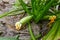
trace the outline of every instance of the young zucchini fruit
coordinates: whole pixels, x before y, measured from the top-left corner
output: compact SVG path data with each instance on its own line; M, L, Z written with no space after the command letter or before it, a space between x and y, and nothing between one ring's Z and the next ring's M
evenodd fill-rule
M32 19L33 15L29 16L22 18L18 23L17 21L15 25L17 30L20 30L23 25L27 23Z
M52 27L52 28L47 35L46 35L41 39L44 40L53 40L57 31L57 30L60 25L60 21L58 20L56 21L55 22Z

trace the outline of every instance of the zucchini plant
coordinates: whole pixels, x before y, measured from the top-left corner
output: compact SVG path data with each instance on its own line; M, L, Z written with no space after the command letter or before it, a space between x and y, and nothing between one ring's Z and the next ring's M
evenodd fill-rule
M60 0L57 0L57 1L56 0L31 0L31 5L29 6L27 4L25 4L25 2L23 0L16 0L15 7L17 8L16 9L9 12L4 13L4 14L0 15L0 18L4 17L5 16L13 15L13 12L15 14L15 12L18 12L22 10L25 10L23 12L26 12L29 15L21 19L21 20L15 23L15 25L17 30L20 30L23 25L28 24L28 28L31 36L31 39L30 40L37 40L39 37L41 37L41 34L37 35L36 37L34 36L33 32L32 32L31 25L30 24L32 23L30 22L32 19L35 23L38 23L40 20L46 20L47 19L47 20L51 20L50 23L53 23L51 30L45 36L41 38L42 40L58 40L60 38L59 34L60 36L59 29L60 29L59 25L60 23L59 23L60 21L59 20L60 19L60 15L59 15L60 13L58 9L57 5L59 5L60 4ZM21 8L21 7L23 7ZM49 10L49 9L51 9ZM54 9L52 10L52 9ZM49 13L51 13L49 14ZM57 35L55 36L55 35ZM57 10L56 9L57 9ZM16 14L17 15L17 14ZM54 21L55 21L55 22ZM54 22L54 23L53 22ZM49 24L50 25L50 24ZM59 28L59 29L58 29ZM57 33L57 34L56 34Z

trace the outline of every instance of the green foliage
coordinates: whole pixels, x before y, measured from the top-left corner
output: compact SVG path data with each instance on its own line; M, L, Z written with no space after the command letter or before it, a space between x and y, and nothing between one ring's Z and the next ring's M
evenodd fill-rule
M17 36L13 36L15 37L0 37L0 40L19 40L19 37Z
M54 40L54 38L56 34L60 24L60 20L58 20L53 24L52 28L48 33L48 34L43 37L42 40Z
M54 0L50 0L49 3L46 4L46 6L44 6L42 11L40 11L38 16L37 16L35 20L37 21L35 22L39 22L39 21L45 14L49 9L51 6L52 3L53 5Z
M24 0L19 0L19 1L21 4L24 10L30 15L31 15L30 9L29 11L28 8L24 2L22 1Z
M58 26L58 31L57 29L56 36L55 35L54 40L59 40L60 38L60 26Z
M15 0L14 6L17 7L21 6L18 0Z
M12 10L8 12L3 13L5 14L0 15L0 18L11 15L16 12L18 12L23 9L18 8L13 10Z
M38 0L31 0L32 9L31 10L33 11L28 10L27 6L26 5L23 1L24 0L19 0L19 1L21 4L23 8L29 15L33 15L35 17L33 17L36 23L39 22L39 21L46 13L52 5L50 5L54 3L54 0L47 1L43 0L44 1Z

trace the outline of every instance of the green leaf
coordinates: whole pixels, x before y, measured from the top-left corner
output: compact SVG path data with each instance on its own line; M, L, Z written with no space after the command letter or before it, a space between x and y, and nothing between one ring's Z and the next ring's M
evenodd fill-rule
M49 9L51 6L51 5L54 1L55 0L51 0L50 2L49 0L49 4L48 2L45 7L44 6L43 10L41 10L39 14L36 18L36 20L35 18L36 23L42 18Z
M19 40L19 37L17 36L13 36L15 37L0 37L0 40Z
M55 37L54 40L60 40L60 26L59 26Z
M36 39L32 31L30 23L28 23L28 26L29 32L31 36L32 40L36 40ZM30 38L30 40L31 40L31 39Z
M21 6L18 0L15 0L15 5L13 6L17 7Z
M48 34L43 37L42 40L53 40L57 32L58 28L60 24L60 20L58 20L53 24L52 28L48 33Z
M24 10L30 15L31 15L31 12L23 1L24 0L18 0L21 4Z
M17 12L21 10L22 9L19 8L12 10L8 12L4 12L6 13L0 15L0 18L7 16L10 14L14 14L12 13Z

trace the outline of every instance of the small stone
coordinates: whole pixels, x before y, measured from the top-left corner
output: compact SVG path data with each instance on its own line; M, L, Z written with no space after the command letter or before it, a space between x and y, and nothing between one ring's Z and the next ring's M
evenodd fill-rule
M4 32L0 31L0 35Z
M5 2L9 2L9 0L2 0Z
M2 2L8 4L9 2L9 0L2 0Z

